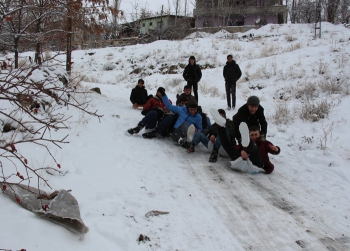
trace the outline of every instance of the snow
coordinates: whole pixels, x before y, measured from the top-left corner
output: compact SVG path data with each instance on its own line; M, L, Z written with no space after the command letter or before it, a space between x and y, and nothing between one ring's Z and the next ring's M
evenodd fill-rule
M89 109L103 115L101 120L64 107L61 111L74 117L68 122L69 129L52 132L53 137L62 138L68 134L69 144L64 144L61 149L51 145L50 149L66 174L62 176L41 173L47 178L52 189L42 184L42 188L49 193L61 189L69 189L78 202L82 219L91 231L84 235L75 234L60 226L38 217L24 209L4 195L0 196L1 211L0 250L76 250L202 250L350 250L350 172L349 122L348 110L350 105L349 92L344 89L339 93L326 93L319 84L337 78L349 89L350 30L341 25L322 23L322 37L314 40L313 25L303 24L270 25L238 35L238 39L217 38L217 34L177 41L159 41L149 44L88 50L73 51L73 76L86 76L82 84L83 88L100 87L102 94L92 93L86 98L91 99ZM230 169L230 160L220 156L217 163L208 163L209 153L203 146L196 146L196 152L190 154L167 138L145 139L139 134L130 136L125 132L143 118L139 110L132 110L128 95L141 76L150 95L160 86L164 86L170 99L174 100L185 84L179 64L186 64L190 55L194 55L199 65L213 65L202 71L203 77L199 84L199 103L207 114L211 108L227 108L222 71L227 54L232 54L244 74L237 84L237 107L242 106L250 95L259 96L268 122L267 139L282 149L280 155L269 157L276 167L271 175L239 173ZM327 117L314 122L303 120L299 116L303 105L326 100L332 106ZM37 166L54 164L48 155L30 144L21 144L16 149L27 156L29 163ZM278 107L287 107L290 113L286 123L276 123L283 115L275 116ZM170 213L148 217L144 216L153 209ZM176 74L163 74L171 65L178 66ZM112 71L105 71L102 66L109 62L116 66ZM140 234L148 236L150 241L138 242ZM225 112L231 118L238 109ZM241 37L254 33L254 39ZM306 91L311 84L315 89L310 92ZM21 53L23 58L34 52ZM141 73L129 74L139 68Z

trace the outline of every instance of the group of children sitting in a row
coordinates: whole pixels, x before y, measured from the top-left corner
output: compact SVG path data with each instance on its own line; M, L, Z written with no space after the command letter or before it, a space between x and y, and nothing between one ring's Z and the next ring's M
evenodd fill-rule
M258 97L254 96L249 97L246 104L239 108L237 112L231 120L226 118L226 112L222 109L211 109L210 113L216 123L211 124L210 119L203 113L194 96L191 95L191 87L185 86L182 94L177 95L176 105L173 105L171 100L169 100L163 87L159 87L155 96L149 95L143 91L143 100L147 101L142 105L143 109L141 113L145 116L135 127L128 130L128 134L137 134L144 128L149 130L141 135L145 138L150 138L171 136L173 142L178 144L185 148L189 152L195 152L195 146L201 143L211 152L208 162L217 162L218 155L225 156L229 156L231 160L231 166L235 169L245 172L256 173L263 171L268 174L274 170L274 165L269 161L268 153L276 155L280 153L280 148L266 140L267 124L264 114L264 110ZM134 88L130 97L132 103L134 108L138 107L141 103L137 103ZM144 89L144 81L140 79L136 88Z

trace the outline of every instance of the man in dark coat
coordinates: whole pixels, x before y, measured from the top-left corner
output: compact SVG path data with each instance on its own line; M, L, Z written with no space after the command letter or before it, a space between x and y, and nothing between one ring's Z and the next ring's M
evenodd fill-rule
M238 64L232 59L232 55L228 55L226 64L223 69L223 76L225 80L225 85L227 100L227 105L228 105L227 109L230 110L231 108L231 95L232 97L232 109L235 109L236 103L236 83L240 77L241 77L242 73Z
M239 131L239 126L241 122L245 122L249 128L252 126L256 126L260 128L261 141L262 140L266 140L267 127L267 123L264 114L264 108L260 105L260 101L258 97L254 96L250 96L248 99L246 104L239 108L238 112L233 116L232 121L234 122L235 128L235 136L239 143L241 142L241 135Z
M191 93L191 86L187 85L185 85L183 91L183 93L179 94L177 94L177 98L176 105L179 105L179 99L180 101L179 97L183 97L182 96L187 98L187 102L191 100L196 100L196 99Z
M138 83L135 88L132 89L130 97L130 100L133 105L133 108L136 109L140 106L141 106L145 105L147 101L150 97L149 97L144 85L144 80L139 78Z
M202 74L200 67L196 64L196 61L194 56L190 56L189 60L189 64L185 67L185 69L183 73L183 78L187 81L187 85L194 89L193 90L197 102L198 104L198 82L201 80Z

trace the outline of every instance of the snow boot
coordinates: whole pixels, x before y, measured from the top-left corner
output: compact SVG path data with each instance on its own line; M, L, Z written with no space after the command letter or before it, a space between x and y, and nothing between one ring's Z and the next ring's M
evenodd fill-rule
M152 131L147 133L142 134L143 138L148 138L149 139L157 137L156 131Z
M212 107L209 111L210 113L213 117L213 119L219 126L224 127L225 127L226 121L226 119L220 115L217 109L213 108Z
M137 127L129 129L127 132L132 135L132 134L136 134L140 132L143 128L144 127L138 126Z
M241 122L239 126L239 130L241 135L241 143L243 147L248 147L249 143L250 143L249 130L247 124L245 122Z
M217 162L218 154L218 148L214 147L213 148L212 152L209 158L209 162L213 163Z

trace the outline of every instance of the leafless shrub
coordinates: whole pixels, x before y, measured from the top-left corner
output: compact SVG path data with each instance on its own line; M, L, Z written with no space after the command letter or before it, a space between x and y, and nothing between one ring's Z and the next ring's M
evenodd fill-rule
M241 43L236 42L234 44L233 42L232 49L235 51L242 51L243 49L243 47L239 44Z
M347 53L343 51L337 58L338 66L340 68L341 68L345 67L347 63L349 60Z
M313 122L318 121L323 118L327 117L330 111L331 105L325 100L320 101L315 103L306 103L302 105L301 110L299 115L301 119L306 120Z
M311 100L319 96L319 94L317 90L317 84L313 82L307 82L303 85L298 85L296 89L295 90L295 98L305 100Z
M320 87L322 91L328 94L339 94L343 92L345 87L345 82L344 80L339 78L340 77L332 77L329 79L324 79L318 82L318 86Z
M321 59L320 61L315 63L317 66L316 71L317 69L318 74L323 75L327 73L328 72L329 64L330 63L323 62Z
M286 52L291 52L297 50L301 48L301 43L297 43L295 44L291 44L283 51Z
M292 42L296 40L297 40L297 38L290 35L286 35L288 36L285 36L286 41L288 42Z
M327 126L323 126L322 124L323 136L323 137L319 139L320 141L320 145L318 147L319 149L324 150L327 148L327 144L328 140L332 140L332 134L334 123L333 121L330 125Z
M184 80L180 78L174 78L170 79L167 79L165 82L166 86L175 87L182 85L180 84L185 84Z
M211 97L219 97L220 95L219 89L216 87L210 87L208 91L209 91Z
M84 76L83 81L91 83L101 83L101 80L98 78L94 76Z
M276 55L276 49L274 45L275 44L271 44L271 45L263 47L263 48L260 54L260 58L267 57L271 56Z
M278 125L283 124L289 124L293 122L294 120L294 118L291 111L286 103L282 104L277 104L275 110L275 112L271 115L271 119Z
M107 71L111 71L111 70L115 69L116 65L111 62L108 62L103 65L103 70Z

